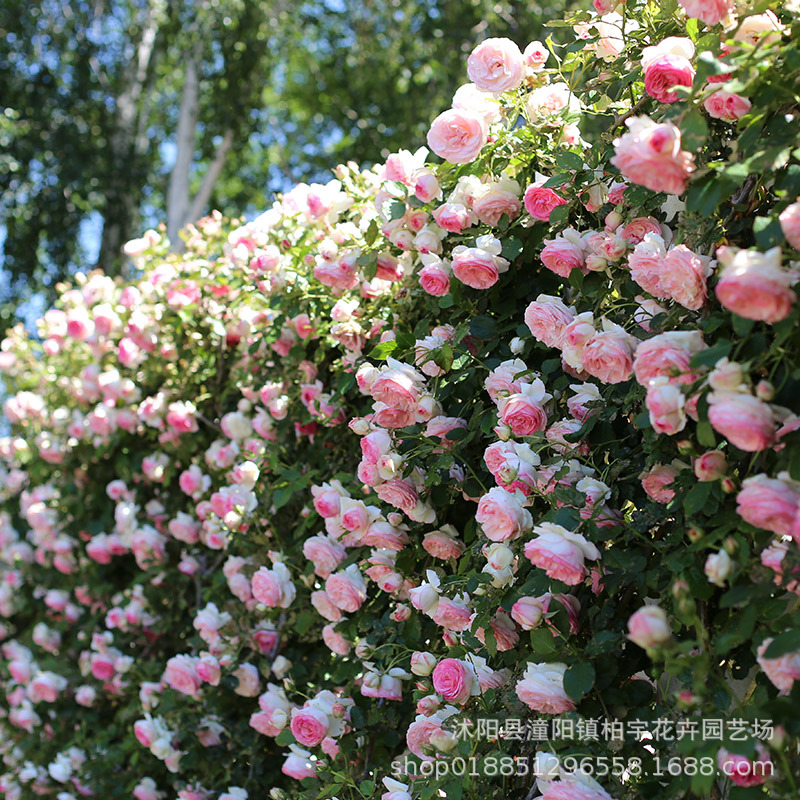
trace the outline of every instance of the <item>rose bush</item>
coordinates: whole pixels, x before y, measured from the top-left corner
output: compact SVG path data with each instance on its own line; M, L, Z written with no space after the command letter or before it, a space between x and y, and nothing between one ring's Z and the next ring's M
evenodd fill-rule
M0 442L0 791L5 797L272 798L618 798L797 798L800 687L800 332L795 285L799 277L798 4L763 3L751 11L728 2L596 3L559 22L545 44L490 38L477 45L464 68L471 80L433 122L427 144L446 161L429 163L426 150L400 151L370 170L343 164L327 184L298 185L247 224L213 214L188 228L180 255L157 230L129 244L134 280L79 273L31 333L16 327L0 347L7 435ZM572 738L534 725L554 720L586 735ZM568 757L595 759L593 775L570 768ZM607 741L617 720L629 725L622 740ZM610 752L628 766L602 771ZM723 720L719 735L706 735L707 720Z

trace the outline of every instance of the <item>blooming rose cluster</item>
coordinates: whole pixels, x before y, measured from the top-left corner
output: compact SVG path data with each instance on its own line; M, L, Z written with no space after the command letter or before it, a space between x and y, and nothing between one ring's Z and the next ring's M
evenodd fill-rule
M137 800L331 796L355 785L366 796L382 778L385 800L454 793L439 771L464 749L463 734L476 716L530 721L541 714L581 724L605 705L631 720L657 712L705 715L734 699L733 675L753 664L754 691L735 695L748 719L777 716L772 739L748 730L750 757L720 748L716 760L734 784L792 793L783 775L767 774L776 754L791 760L789 700L800 677L795 600L800 592L796 289L800 232L796 154L791 134L796 97L769 72L792 77L791 8L754 14L725 0L681 0L682 12L643 16L643 4L597 0L561 25L570 41L549 70L550 44L486 37L465 60L468 80L430 127L427 145L447 163L431 165L425 148L395 151L369 170L342 164L328 183L298 184L252 221L233 227L216 212L186 229L184 253L174 253L159 230L127 243L132 279L76 273L30 334L17 325L0 344L5 426L0 448L0 789L4 797L113 795L123 783ZM507 786L551 800L611 800L634 785L609 774L606 789L582 773L565 770L560 755L538 750L535 774ZM265 757L252 762L229 743L256 743ZM653 738L646 748L667 760L673 745ZM639 757L642 743L625 741L620 754ZM477 758L492 752L493 742L472 741Z

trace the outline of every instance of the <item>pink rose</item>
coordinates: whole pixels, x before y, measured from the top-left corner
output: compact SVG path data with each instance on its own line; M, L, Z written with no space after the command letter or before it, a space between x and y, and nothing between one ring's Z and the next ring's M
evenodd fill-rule
M694 472L699 481L705 482L718 480L726 474L727 470L727 462L724 452L717 450L711 450L697 457L694 461L693 466Z
M751 110L751 102L746 98L740 96L734 93L730 93L720 89L715 92L706 98L703 104L705 109L711 117L729 122L734 122L746 115Z
M357 535L361 535L366 532L370 522L371 516L370 511L362 501L351 498L343 498L340 507L340 523L343 529ZM341 552L342 559L344 556L344 549Z
M662 231L659 222L651 217L636 217L627 223L620 232L621 237L634 245L642 241L647 233L651 233L662 237Z
M439 227L446 231L453 233L461 233L463 229L471 227L473 223L471 214L463 204L459 203L446 203L433 211L433 217Z
M690 367L690 357L706 348L700 331L673 331L658 335L639 343L636 350L634 362L634 372L638 383L646 387L649 381L659 376L664 376L682 383L692 383L696 377Z
M385 404L390 407L406 410L413 410L420 399L421 389L424 385L424 377L412 367L408 365L393 359L387 359L387 366L382 368L370 387L370 394L374 400Z
M446 560L453 558L459 558L464 551L465 545L453 535L455 534L443 529L426 534L422 542L422 545L426 552L435 558ZM448 529L452 526L444 526Z
M527 211L534 219L547 222L553 209L561 205L565 205L569 202L549 188L544 187L546 180L538 181L527 188L524 195L524 204Z
M326 580L325 590L332 603L341 610L347 613L352 613L358 610L366 599L366 585L357 565L351 565L344 571L335 573Z
M575 370L569 374L575 375L575 371L583 371L582 359L586 344L595 336L596 331L592 312L582 312L564 329L561 346L563 361Z
M532 436L535 432L544 430L547 425L547 414L540 401L526 393L515 393L500 400L498 406L501 422L509 427L515 436Z
M549 56L549 52L546 46L539 41L533 41L527 45L523 53L523 59L526 66L533 71L538 71L544 66Z
M523 597L513 604L511 612L512 619L524 630L531 630L539 625L543 617L544 610L541 602L538 598L532 597Z
M776 585L782 586L785 579L783 562L789 550L789 543L778 538L768 547L761 552L760 557L762 564L775 572L774 581ZM800 583L796 580L790 580L786 585L786 590L796 593L800 593ZM800 570L797 566L791 570L791 575L796 575Z
M435 717L418 717L409 727L406 734L406 742L409 749L413 754L426 760L431 760L431 758L425 751L431 748L431 737L442 732L442 721Z
M218 686L221 675L221 671L219 661L212 655L208 654L199 658L196 664L196 672L198 677L202 682L207 683L213 686Z
M302 746L316 746L326 737L330 726L328 715L319 709L311 706L300 709L293 709L292 714L290 728L295 738Z
M585 559L595 560L601 557L596 547L582 536L553 523L544 522L532 529L538 536L525 544L524 551L526 557L536 566L544 570L549 577L571 585L581 584L588 573L585 566Z
M196 671L197 658L186 655L179 655L171 658L167 663L164 678L171 688L184 694L194 697L198 695L202 683Z
M604 383L613 384L624 382L631 377L633 370L633 354L636 340L618 326L609 325L607 330L597 333L588 341L583 349L581 359L584 370Z
M482 236L476 242L476 247L459 246L454 249L451 265L453 275L466 285L476 289L486 290L497 282L500 274L507 271L510 262L500 256L501 246L498 240L490 236Z
M686 308L692 310L699 310L705 303L707 298L706 269L710 259L696 254L683 245L678 245L670 250L667 254L662 275L660 281L660 287L665 296L674 300Z
M732 753L723 748L718 751L717 760L717 765L720 771L730 779L735 786L746 787L757 786L762 784L774 774L774 767L764 746L759 742L756 746L756 760L753 761L743 755Z
M756 527L768 530L779 535L792 535L794 525L800 509L800 490L780 479L772 479L763 473L743 480L741 489L737 495L737 512L744 521Z
M540 255L541 262L553 272L561 277L568 278L572 270L577 269L585 272L585 265L584 250L580 245L559 236L552 240L545 240L545 246Z
M776 15L772 10L768 10L764 13L745 17L734 34L734 40L747 42L754 46L763 38L763 44L769 44L780 41L784 29Z
M281 768L282 773L297 780L301 780L308 777L315 777L316 773L316 768L315 763L309 760L310 753L309 752L290 744L290 754L286 759Z
M710 27L716 25L734 13L735 9L735 3L731 0L678 0L688 17L699 19L706 25Z
M432 673L433 686L436 692L442 696L445 701L459 705L466 703L471 696L474 685L474 673L468 664L453 658L447 658L438 663Z
M51 703L57 701L59 694L67 687L67 680L63 677L52 672L48 671L38 673L31 682L30 689L32 695L42 701Z
M503 362L490 372L484 382L484 386L493 402L498 403L502 398L511 394L522 392L524 386L528 379L524 374L529 370L521 358Z
M765 253L728 247L722 247L717 250L717 258L723 266L715 291L719 301L726 309L743 317L773 324L787 317L797 299L795 292L788 287L796 280L796 275L781 268L781 251L779 247L772 248Z
M650 421L655 431L662 434L673 435L683 430L686 424L685 398L679 386L670 383L668 378L662 377L653 380L647 385L646 406L650 414Z
M137 800L162 800L164 793L157 790L157 784L150 778L144 778L135 786L132 792L133 797Z
M251 583L252 594L257 601L269 607L275 607L288 608L296 597L296 590L288 570L282 562L276 562L271 570L262 566L253 576Z
M324 483L320 486L312 486L311 490L315 509L322 517L327 518L338 515L341 498L348 495L337 480L330 484Z
M694 253L682 244L667 251L665 247L663 237L649 232L635 248L629 259L629 264L632 279L648 292L656 297L674 299L686 308L697 310L705 304L707 296L706 275L709 259Z
M666 465L656 465L641 478L642 486L649 497L656 502L664 504L668 503L675 497L675 491L669 487L678 475L678 471L674 467Z
M786 207L781 213L779 217L780 224L784 235L788 243L796 250L800 250L800 202L795 202Z
M471 623L472 615L471 609L446 597L441 597L435 611L431 616L434 623L447 630L460 632L469 628Z
M437 662L437 658L427 651L416 651L411 655L410 666L411 672L415 675L422 677L428 676L433 670Z
M521 204L516 194L510 191L495 186L484 189L475 199L472 206L473 212L481 223L491 226L498 226L501 217L505 214L511 220L515 219L521 211Z
M418 273L418 278L420 285L424 291L433 296L440 297L448 294L450 290L450 270L444 262L440 261L437 263L431 263L424 266Z
M427 135L427 143L434 153L449 162L455 164L468 163L476 159L488 139L488 131L484 116L464 109L450 109L437 116L432 123Z
M472 51L467 61L467 72L470 79L482 91L497 93L517 88L521 84L524 74L524 63L522 54L516 44L507 38L491 38L482 42Z
M747 452L758 452L774 444L776 428L773 413L769 406L761 400L751 395L737 392L714 392L709 397L708 418L713 428L735 446Z
M342 613L340 609L333 603L328 595L325 591L319 590L312 593L310 598L312 604L319 614L326 619L335 622L341 619Z
M158 738L158 732L153 722L147 718L134 722L134 733L137 740L142 746L149 748L152 743Z
M524 315L525 323L535 338L549 347L561 348L565 329L575 318L574 310L563 303L560 298L547 295L540 294L535 301L529 304Z
M243 663L231 674L237 681L237 685L233 692L243 697L253 697L259 694L260 688L260 679L258 670L253 664L247 663Z
M424 203L428 203L436 198L441 196L441 192L439 184L435 174L431 170L424 168L420 168L413 174L412 179L414 192L417 199Z
M626 122L629 132L614 140L615 154L611 161L627 179L654 191L677 195L683 193L690 174L694 171L694 155L681 149L681 133L672 123L656 123L646 116L630 118Z
M676 86L682 86L691 87L695 72L690 62L683 56L671 54L666 54L648 62L644 69L645 87L648 94L660 102L667 103L673 103L679 99L679 95L670 89Z
M318 535L305 540L303 547L303 553L314 565L314 573L320 577L326 578L337 568L346 555L346 549L340 544L325 536Z
M628 619L628 638L640 647L647 649L656 647L669 641L673 636L665 612L659 607L655 605L648 605L641 608Z
M500 487L494 487L481 497L476 514L476 520L481 526L486 537L492 541L499 542L517 538L532 527L532 518L529 511L523 507L524 495L520 492L511 493Z
M313 271L314 277L324 285L330 287L337 295L358 285L359 279L358 274L358 266L354 259L346 255L335 261L321 261L315 266Z
M394 478L375 487L375 490L379 498L385 502L400 509L406 513L413 512L419 501L419 497L416 490L411 482L407 480L398 478Z
M402 529L396 528L384 521L376 520L369 527L362 540L362 544L367 546L395 551L400 551L407 545L409 540L407 535Z
M774 658L766 658L764 654L774 639L768 638L758 647L758 663L769 679L779 690L782 696L788 695L791 691L795 681L800 679L800 650L796 650Z
M566 693L563 684L564 675L568 665L561 663L529 663L523 676L516 684L516 693L520 700L533 710L548 714L560 714L577 708L574 702Z

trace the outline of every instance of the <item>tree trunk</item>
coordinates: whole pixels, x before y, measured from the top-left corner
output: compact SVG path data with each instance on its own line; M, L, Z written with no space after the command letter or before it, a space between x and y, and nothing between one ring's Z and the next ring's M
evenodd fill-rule
M136 185L138 156L136 144L136 134L141 112L141 103L147 82L164 5L163 0L152 0L146 7L140 26L141 33L136 48L135 54L124 74L122 88L117 98L114 130L109 142L109 181L105 194L103 231L97 265L109 274L119 274L122 263L122 246L135 228L137 205L136 199L140 187Z
M183 247L178 235L179 230L186 224L189 211L190 200L189 195L191 170L194 159L195 133L199 112L199 84L197 62L198 55L196 50L187 58L184 81L179 108L179 114L176 138L176 160L170 176L167 194L167 234L173 250L179 251Z
M224 137L217 149L214 159L207 170L199 190L193 199L185 223L195 222L204 214L215 183L222 171L228 154L232 146L234 138L234 130L229 128L225 133Z

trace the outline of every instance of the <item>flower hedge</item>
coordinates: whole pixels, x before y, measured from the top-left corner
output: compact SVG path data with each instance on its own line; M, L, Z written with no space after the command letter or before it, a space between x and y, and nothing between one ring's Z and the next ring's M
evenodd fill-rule
M395 153L374 169L340 166L328 184L299 185L246 225L213 214L188 228L180 255L154 230L125 246L139 273L128 283L96 273L78 275L31 335L19 326L1 344L7 435L0 443L0 744L3 797L201 798L534 798L547 800L797 797L800 678L800 330L794 285L800 276L799 6L764 2L749 10L725 0L617 4L596 0L595 8L552 23L556 36L526 46L493 37L476 45L452 107L433 119L427 145L443 161L428 164L426 149Z

